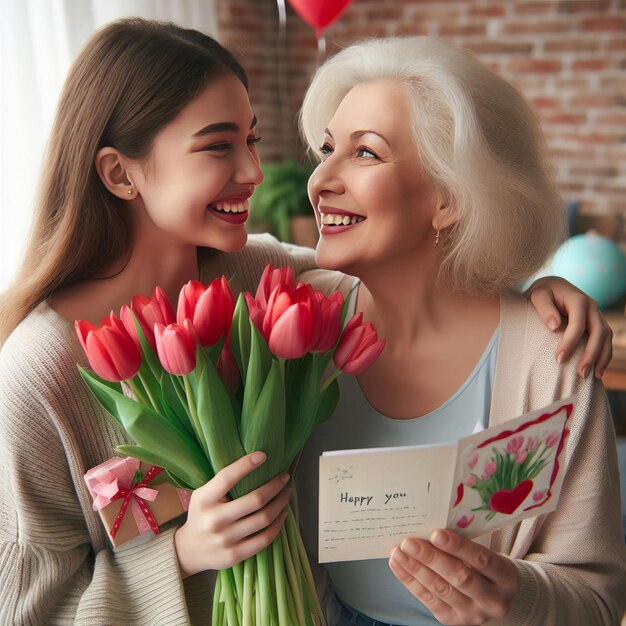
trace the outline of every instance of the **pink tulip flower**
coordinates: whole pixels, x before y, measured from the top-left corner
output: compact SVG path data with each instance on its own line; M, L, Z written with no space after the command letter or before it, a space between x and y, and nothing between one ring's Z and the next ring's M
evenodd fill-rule
M141 365L141 355L135 343L129 334L121 320L111 312L109 317L103 319L99 328L84 320L76 320L75 325L77 335L92 369L103 379L114 382L131 379L135 377Z
M468 479L465 481L465 485L469 487L471 487L476 484L476 482L477 480L475 475L470 475Z
M516 457L516 461L519 465L523 464L526 459L528 455L528 451L525 449L523 449L518 452Z
M536 450L539 444L538 439L533 437L529 437L527 443L527 449L528 451L532 451Z
M180 376L188 374L195 368L196 362L197 335L190 320L186 318L182 325L175 323L167 326L157 323L154 328L158 357L163 367L171 374Z
M478 461L479 457L479 456L477 452L475 452L470 459L468 464L470 469L474 469Z
M167 326L175 321L175 315L171 304L166 294L158 285L154 290L149 298L143 295L137 295L132 298L130 306L125 305L121 308L120 315L122 322L140 350L141 346L135 324L134 316L136 316L140 324L146 338L151 347L156 351L156 345L154 335L154 325L157 323Z
M545 444L546 448L551 448L560 442L561 436L561 432L557 431L552 431L547 436Z
M380 355L385 345L385 340L379 340L376 331L371 323L362 324L362 313L358 313L349 322L344 329L338 346L333 356L336 367L349 375L357 376L367 369Z
M487 477L488 477L492 476L495 472L497 468L496 461L492 459L490 461L485 464L484 473Z
M475 517L475 514L470 517L466 516L468 515L464 515L460 518L459 518L456 524L458 528L463 529L464 529L470 526L470 524L474 521Z
M524 436L516 436L509 440L506 449L508 453L515 454L522 448L524 441Z

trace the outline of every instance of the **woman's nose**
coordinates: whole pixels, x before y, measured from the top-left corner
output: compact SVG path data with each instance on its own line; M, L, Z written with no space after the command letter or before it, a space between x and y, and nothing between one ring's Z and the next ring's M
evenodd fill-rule
M341 193L344 191L344 185L337 166L333 162L331 156L320 163L313 172L309 179L308 185L308 189L310 197L318 196L324 192Z
M246 185L259 185L263 180L264 176L260 166L259 155L255 152L248 149L242 153L238 160L237 167L233 178L236 183Z

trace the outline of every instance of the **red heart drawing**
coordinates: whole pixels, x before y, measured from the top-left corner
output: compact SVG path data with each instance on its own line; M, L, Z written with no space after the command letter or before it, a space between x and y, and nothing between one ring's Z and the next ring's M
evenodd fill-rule
M528 479L523 481L516 486L513 490L503 489L493 494L489 501L489 508L493 511L505 514L512 514L528 496L533 487L533 481Z

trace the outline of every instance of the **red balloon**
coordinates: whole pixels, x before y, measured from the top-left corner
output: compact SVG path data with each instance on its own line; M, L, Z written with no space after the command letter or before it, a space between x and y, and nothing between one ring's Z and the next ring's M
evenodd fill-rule
M318 34L328 26L337 20L340 15L352 0L288 0L292 7L300 16L304 20L314 28L315 28Z

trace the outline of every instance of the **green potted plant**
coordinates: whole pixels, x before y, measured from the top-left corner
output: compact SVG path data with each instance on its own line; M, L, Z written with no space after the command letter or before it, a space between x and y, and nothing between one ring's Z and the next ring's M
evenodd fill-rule
M299 245L314 247L317 241L317 228L307 192L307 182L314 168L313 164L307 160L302 164L292 158L273 163L263 164L264 180L258 187L250 200L251 218L253 226L264 226L278 238L283 241L290 241Z

